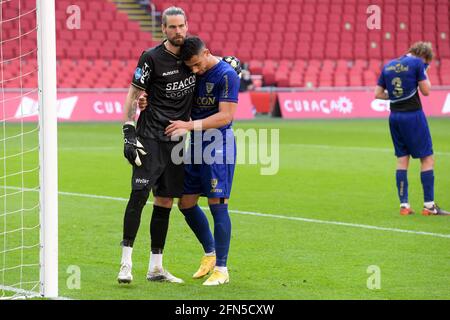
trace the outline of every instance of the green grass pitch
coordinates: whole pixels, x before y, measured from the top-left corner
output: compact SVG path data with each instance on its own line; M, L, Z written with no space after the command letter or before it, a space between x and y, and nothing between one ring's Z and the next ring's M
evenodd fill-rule
M260 174L261 165L237 165L231 200L232 237L229 258L230 284L219 287L203 287L200 280L191 279L202 255L201 247L176 207L172 211L163 264L173 274L184 279L185 284L149 283L145 279L149 255L149 227L151 204L145 207L133 255L133 284L120 286L116 280L120 262L123 213L130 190L130 168L122 154L121 124L60 124L59 129L59 237L59 287L61 296L77 299L378 299L450 299L450 217L424 217L419 213L423 202L418 160L413 161L408 175L410 200L416 215L400 217L395 184L395 159L386 119L379 120L293 121L262 120L235 123L235 128L280 129L280 166L277 175L265 176ZM450 210L450 119L429 119L436 157L436 201L445 209ZM67 285L70 274L66 272L70 266L79 266L81 273L81 289L69 289ZM379 266L381 289L369 289L370 266ZM20 180L11 177L7 185L20 185ZM107 196L112 198L96 198L91 195ZM28 179L30 187L34 180Z

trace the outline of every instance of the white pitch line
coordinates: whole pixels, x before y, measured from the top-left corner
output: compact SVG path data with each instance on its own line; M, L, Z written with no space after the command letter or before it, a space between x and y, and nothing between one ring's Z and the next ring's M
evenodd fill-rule
M228 210L231 212L245 215L249 215L265 217L269 217L281 219L293 220L307 222L316 223L337 225L351 227L367 229L386 231L415 234L446 238L450 238L450 234L443 234L433 233L421 231L408 230L395 228L382 227L360 224L349 223L336 221L332 221L313 219L297 217L277 215L262 213L241 211L237 210Z
M59 147L58 150L63 151L104 151L121 150L122 146L123 145L115 147L111 146L93 146L73 147Z
M392 153L394 156L394 149L388 148L363 147L353 146L336 146L332 145L310 144L282 144L282 146L296 147L307 148L313 148L329 150L338 150L359 151L379 152ZM436 155L446 156L450 156L450 152L442 152L438 151L433 153Z
M418 231L394 228L382 227L362 224L348 223L347 222L331 221L315 219L296 217L255 212L236 210L230 209L229 212L237 214L255 216L288 220L322 224L335 225L357 228L384 231L413 234L430 236L442 238L450 238L450 234L442 234L422 231ZM88 198L127 202L128 198L97 195L87 194L68 192L62 192L62 191L58 194L66 196L72 196ZM16 187L6 187L9 189L21 189ZM36 189L23 189L29 191L36 191ZM209 210L209 207L202 207L202 209Z
M394 148L382 148L370 147L348 146L322 145L323 144L283 144L282 142L281 146L289 147L314 148L328 150L339 150L354 151L361 152L359 151L375 152L379 152L390 153L394 154ZM120 147L100 146L85 146L83 147L60 147L59 150L62 151L87 151L91 150L96 151L105 151L120 150ZM445 152L437 151L433 154L443 156L450 156L450 152Z
M229 212L243 215L247 215L271 218L290 220L314 223L326 224L360 228L367 229L385 231L423 235L445 238L450 238L450 234L443 234L420 231L407 230L403 229L382 227L374 226L370 225L358 224L335 221L331 221L315 219L296 217L263 213L229 209ZM126 198L86 194L66 192L58 192L62 195L101 199L119 201L125 202L130 200ZM209 207L201 207L202 209L209 210ZM149 201L150 204L154 203Z

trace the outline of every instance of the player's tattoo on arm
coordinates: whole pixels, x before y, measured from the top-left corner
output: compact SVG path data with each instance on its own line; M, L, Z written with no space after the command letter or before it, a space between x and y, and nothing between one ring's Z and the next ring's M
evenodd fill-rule
M143 91L132 85L131 84L126 98L126 99L124 107L124 121L127 122L134 122L135 120L136 113L137 107L137 99L141 93Z
M127 120L130 121L134 121L136 114L137 104L134 100L131 104L131 106L128 111Z

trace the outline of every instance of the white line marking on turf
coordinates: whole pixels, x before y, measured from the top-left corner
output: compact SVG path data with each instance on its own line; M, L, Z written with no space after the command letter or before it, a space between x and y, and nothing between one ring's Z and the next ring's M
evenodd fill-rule
M334 150L338 149L352 151L360 151L383 152L390 153L394 154L394 149L392 148L384 148L368 147L346 146L323 145L319 144L282 144L282 146L295 147L309 148L313 148L329 150ZM450 156L450 152L442 152L438 151L433 153L437 155Z
M117 150L121 150L122 146L112 147L114 146L82 146L80 147L59 147L59 149L57 150L64 151L106 151Z
M381 152L390 153L394 154L394 148L383 148L369 147L347 146L324 145L320 144L281 144L281 146L294 147L308 148L312 148L328 150L337 150L356 151ZM60 147L59 150L62 151L105 151L120 150L120 147L102 146L86 146L82 147ZM450 152L442 152L438 151L433 154L444 156L450 156Z
M230 209L229 212L243 215L247 215L263 217L289 220L306 222L324 224L335 225L358 228L382 231L388 231L392 232L405 233L430 236L444 238L450 238L450 234L442 234L422 231L418 231L394 228L382 227L362 224L348 223L347 222L331 221L315 219L297 217L271 214L255 212L236 210ZM116 201L127 202L128 198L97 195L76 193L70 192L59 192L60 195L81 197L88 198L110 200ZM19 190L22 188L14 187L6 187L9 189ZM30 191L36 191L36 189L25 189L23 190ZM209 207L202 207L202 209L209 210Z
M336 221L332 221L313 219L296 217L288 216L277 215L262 213L250 212L235 210L228 210L231 212L247 215L251 215L265 217L271 217L280 219L284 219L315 223L328 224L345 226L352 227L367 229L405 233L424 235L434 236L435 237L450 238L450 234L443 234L433 233L421 231L408 230L395 228L382 227L360 224L349 223Z

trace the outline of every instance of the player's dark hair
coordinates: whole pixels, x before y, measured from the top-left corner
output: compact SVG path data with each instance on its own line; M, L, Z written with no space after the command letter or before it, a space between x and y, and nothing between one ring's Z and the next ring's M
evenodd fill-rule
M165 26L167 26L167 16L182 15L184 16L185 21L187 20L186 15L183 9L179 7L171 6L163 11L162 16L162 24Z
M180 58L182 61L186 61L191 59L194 55L198 55L200 52L205 46L204 42L198 37L193 36L191 37L186 38L183 44L180 49Z
M426 62L429 63L432 61L434 55L433 53L432 46L430 42L416 42L409 48L408 53L410 53L415 56L418 57L425 59Z

